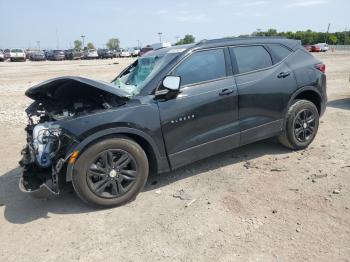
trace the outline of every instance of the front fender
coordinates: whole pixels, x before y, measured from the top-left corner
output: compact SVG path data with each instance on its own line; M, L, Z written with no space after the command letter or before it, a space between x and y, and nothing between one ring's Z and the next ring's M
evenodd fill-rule
M96 141L101 138L112 135L124 134L125 135L132 134L141 137L148 142L151 146L155 155L157 163L158 168L158 172L165 172L170 170L170 169L167 157L161 155L156 144L151 136L144 132L140 130L132 128L126 127L118 127L114 128L110 128L99 131L87 137L78 144L71 149L69 151L66 155L66 159L70 158L74 151L78 151L80 155L92 142ZM71 181L73 173L74 167L74 163L72 164L68 160L66 177L66 181Z

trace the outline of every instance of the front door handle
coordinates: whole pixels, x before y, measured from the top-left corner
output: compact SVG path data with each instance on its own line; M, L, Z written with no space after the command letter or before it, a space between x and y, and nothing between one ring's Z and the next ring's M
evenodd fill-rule
M224 90L223 88L219 94L220 96L227 95L228 95L234 92L234 89L225 88Z
M285 78L289 76L290 74L290 72L283 72L279 73L277 77L280 78Z

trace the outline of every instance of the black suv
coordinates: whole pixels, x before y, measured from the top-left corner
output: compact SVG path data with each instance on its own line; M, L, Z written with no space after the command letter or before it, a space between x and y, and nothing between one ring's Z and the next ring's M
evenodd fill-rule
M78 196L86 202L100 206L114 206L123 204L135 198L142 189L150 172L163 173L218 153L269 137L277 136L283 145L295 150L306 148L313 140L319 127L319 116L323 114L327 100L325 66L310 54L295 40L263 38L235 38L204 41L195 44L159 49L145 54L128 67L109 84L80 77L63 77L50 80L28 89L26 95L35 101L26 110L29 117L27 144L22 153L23 157L19 164L24 168L20 184L22 191L37 195L58 194L64 183L71 180Z

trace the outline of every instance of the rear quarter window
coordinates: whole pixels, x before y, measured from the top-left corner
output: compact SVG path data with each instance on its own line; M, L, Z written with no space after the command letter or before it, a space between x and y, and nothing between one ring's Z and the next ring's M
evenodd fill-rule
M267 45L271 52L273 57L274 63L278 63L279 62L289 55L292 51L281 45L277 44L270 44L272 45Z
M244 73L262 69L272 66L272 60L270 55L267 51L263 46L244 46L240 47L233 47L231 48L233 52L235 57L232 58L236 60L238 72L239 73Z

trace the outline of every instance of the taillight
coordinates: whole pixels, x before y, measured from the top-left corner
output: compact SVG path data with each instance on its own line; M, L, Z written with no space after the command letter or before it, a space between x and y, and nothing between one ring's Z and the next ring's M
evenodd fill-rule
M315 65L315 68L319 70L323 73L325 73L326 69L326 68L325 64L321 63L323 64L319 64Z

